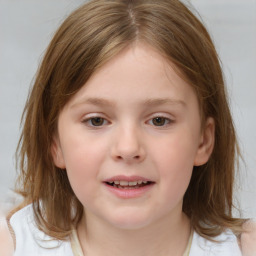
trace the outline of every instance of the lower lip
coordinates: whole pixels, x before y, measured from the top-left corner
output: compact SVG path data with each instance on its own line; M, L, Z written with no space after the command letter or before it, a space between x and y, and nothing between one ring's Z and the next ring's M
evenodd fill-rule
M115 195L120 198L124 199L128 199L140 197L142 196L150 190L151 190L154 184L154 183L142 187L136 188L134 188L122 189L108 185L109 184L104 183L108 190Z

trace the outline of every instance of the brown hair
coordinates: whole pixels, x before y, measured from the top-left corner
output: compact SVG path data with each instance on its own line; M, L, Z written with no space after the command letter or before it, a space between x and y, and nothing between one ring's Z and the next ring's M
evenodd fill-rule
M70 233L71 227L77 225L83 213L83 208L72 190L65 170L60 170L54 165L51 153L51 144L57 129L58 116L63 107L70 99L86 82L97 69L130 44L138 40L148 44L176 65L178 73L194 88L198 98L203 122L208 117L213 117L216 125L215 144L213 152L207 164L194 168L191 181L184 197L183 210L190 218L192 227L201 235L209 239L219 234L226 228L230 228L234 231L241 230L241 220L232 218L234 172L236 155L238 151L235 132L226 96L222 72L215 48L208 33L203 25L181 1L174 0L95 0L85 4L72 13L63 23L52 40L47 50L36 77L33 88L26 104L23 116L23 128L17 152L19 159L21 173L19 179L21 186L19 192L24 195L26 202L32 202L38 227L51 236L60 239L65 239Z

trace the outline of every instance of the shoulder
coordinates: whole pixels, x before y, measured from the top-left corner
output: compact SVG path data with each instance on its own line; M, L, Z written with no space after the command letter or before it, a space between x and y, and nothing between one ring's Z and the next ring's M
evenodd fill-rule
M4 256L8 256L13 255L14 247L14 246L11 234L8 228L7 222L5 217L4 216L0 216L0 255Z
M244 232L241 235L241 245L242 251L244 256L255 256L256 254L256 221L255 219L253 220L246 221L243 227L244 228Z
M222 255L229 256L241 256L242 254L239 245L237 237L229 230L227 230L224 232L215 238L214 236L214 241L211 241L201 236L195 232L193 238L191 249L191 256L224 256Z
M61 241L49 236L38 228L35 220L33 208L32 203L13 214L10 220L10 225L14 235L15 252L15 256L24 256L22 255L30 256L35 255L39 256L43 255L47 255L51 256L55 255L73 255L72 252L71 246L69 241Z

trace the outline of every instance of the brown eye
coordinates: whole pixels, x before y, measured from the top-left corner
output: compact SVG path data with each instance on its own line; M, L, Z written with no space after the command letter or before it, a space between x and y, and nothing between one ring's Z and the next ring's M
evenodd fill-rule
M96 117L92 118L89 120L92 126L102 126L104 123L105 119L100 117Z
M152 121L153 125L158 126L163 126L167 124L169 120L167 118L161 117L155 117L157 118L153 118Z

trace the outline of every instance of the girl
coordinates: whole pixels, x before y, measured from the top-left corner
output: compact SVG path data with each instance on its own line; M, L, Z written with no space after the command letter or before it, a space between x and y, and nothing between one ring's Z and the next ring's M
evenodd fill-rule
M23 205L13 213L9 220L9 225L14 241L15 255L105 255L191 255L241 255L239 240L244 220L232 218L233 199L234 163L239 154L235 132L226 97L222 73L217 55L209 35L204 27L185 5L176 0L95 0L81 6L66 19L55 35L45 55L25 108L23 129L18 149L21 173L19 179L21 186L19 191L25 198Z

